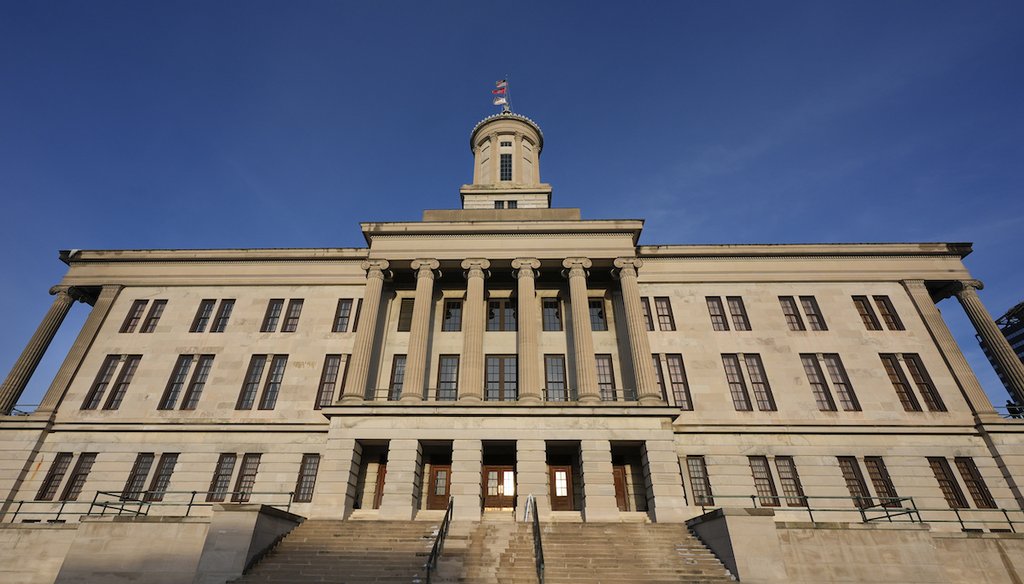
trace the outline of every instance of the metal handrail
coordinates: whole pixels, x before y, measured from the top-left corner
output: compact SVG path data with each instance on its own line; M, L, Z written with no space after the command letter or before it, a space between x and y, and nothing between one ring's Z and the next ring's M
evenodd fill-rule
M10 411L9 415L14 416L26 416L31 414L42 404L16 404Z
M535 561L535 566L539 584L544 584L544 573L545 563L543 551L541 531L535 495L529 494L527 502L527 510L532 516L532 526Z
M438 560L443 550L444 545L449 529L453 512L453 505L454 499L449 497L445 515L440 526L425 565L426 573L426 583L430 584L432 574L436 569Z
M205 501L197 502L197 496L210 494L202 491L163 491L157 492L143 491L136 497L125 497L122 492L110 491L96 491L92 500L62 501L12 500L0 501L0 507L7 508L11 523L16 523L19 516L36 515L43 517L53 516L48 522L54 523L61 522L61 515L72 514L75 507L84 510L76 514L90 516L116 515L147 516L154 507L185 507L185 517L190 516L194 508L211 506L222 501ZM289 512L294 501L294 492L262 491L216 491L216 495L224 495L224 499L233 498L237 495L249 498L253 496L287 496L287 503L262 503ZM51 510L43 511L34 511L24 507L49 506ZM169 495L172 499L175 495L182 495L180 500L166 500ZM156 495L160 495L160 500L151 499ZM54 511L53 506L59 507Z

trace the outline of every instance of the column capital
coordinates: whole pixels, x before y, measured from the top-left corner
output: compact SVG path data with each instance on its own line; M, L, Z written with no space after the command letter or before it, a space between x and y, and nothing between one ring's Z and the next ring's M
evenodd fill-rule
M619 271L620 275L629 275L636 277L638 270L643 266L643 262L640 258L632 257L621 257L614 260L613 264Z
M417 272L417 278L429 278L433 279L435 276L435 272L439 267L439 263L436 259L422 258L411 261L411 268Z
M54 295L70 304L76 301L88 304L93 306L99 294L89 289L75 286L55 285L49 289L49 294Z
M466 258L461 264L461 266L464 271L464 276L468 279L474 277L484 278L488 276L486 271L490 266L490 261L482 258Z
M576 277L586 277L586 270L592 266L592 262L589 258L581 257L565 258L562 263L563 267L569 271L567 275L569 278Z
M931 293L932 297L935 302L954 296L961 297L971 291L983 290L984 284L979 280L973 279L962 280L949 282L936 289Z
M389 268L390 264L387 260L365 260L360 265L361 269L367 271L367 278L377 278L383 280L384 278L384 271Z
M525 277L534 278L536 274L535 270L539 269L540 265L541 265L539 260L535 258L517 258L512 261L512 269L516 270L515 275L516 279Z

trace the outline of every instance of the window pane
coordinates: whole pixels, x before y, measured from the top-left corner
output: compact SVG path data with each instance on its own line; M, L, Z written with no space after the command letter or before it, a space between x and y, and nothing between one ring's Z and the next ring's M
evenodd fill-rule
M542 322L544 331L562 331L562 324L560 302L558 299L544 299L542 307Z
M282 332L296 332L303 304L303 299L293 299L289 301L286 317L282 328Z
M740 331L749 331L751 329L743 301L741 297L727 297L728 306L735 330Z
M442 323L442 331L461 331L462 317L462 301L456 300L450 300L445 302L444 307L444 313Z
M162 410L175 409L178 398L184 388L193 359L193 355L180 355L177 360L158 408Z
M320 458L319 454L304 454L301 461L299 472L295 489L294 502L308 502L312 501L315 484Z
M752 410L745 382L742 374L740 368L739 360L737 354L722 354L722 360L735 409L738 411L748 411Z
M201 301L193 322L190 328L190 332L204 332L208 324L213 313L216 301L211 299L205 299Z
M881 326L866 296L852 296L853 302L867 330L881 330Z
M811 330L818 331L823 331L827 330L826 323L814 296L801 296L800 301L808 320Z
M692 410L693 406L691 400L683 359L681 354L667 354L666 359L668 370L669 378L672 388L672 394L676 404L681 410ZM660 383L660 370L658 373Z
M720 297L706 297L706 301L708 308L713 330L718 331L726 331L730 330L726 319L722 302Z
M148 314L140 330L141 333L150 333L154 332L167 304L167 300L154 300L151 306Z
M904 362L925 403L930 411L936 411L945 412L946 408L923 364L922 360L918 354L903 354Z
M81 409L86 410L96 409L99 405L103 396L113 377L120 360L121 355L107 355L104 360L93 384L82 405Z
M57 454L51 466L36 495L35 500L43 500L48 501L53 499L65 475L73 457L72 453L62 452Z
M219 502L223 501L227 493L237 456L232 453L225 453L220 455L211 480L206 499L207 502Z
M767 458L762 456L750 456L748 458L754 482L755 489L759 497L759 501L761 505L770 507L779 506L779 500L777 497L777 493L768 463Z
M389 387L389 401L397 401L401 396L403 387L406 361L406 355L400 355L396 354L393 358L391 377Z
M705 463L704 456L687 456L686 460L688 472L690 479L694 505L703 506L714 506L714 501L712 491Z
M912 391L895 354L879 354L887 374L898 396L905 411L921 411L920 405Z
M161 457L155 474L145 498L148 501L162 501L166 492L178 458L178 453L165 453Z
M500 154L500 181L512 181L512 154Z
M823 358L837 396L843 409L847 411L860 411L860 406L851 383L840 358L839 354L825 354Z
M438 371L437 400L450 401L457 399L459 367L459 355L442 355L439 360Z
M860 508L871 506L871 498L858 463L855 457L838 457L838 462L851 497L855 505Z
M864 461L876 493L879 498L882 505L886 507L901 507L899 497L885 465L881 457L865 457Z
M565 364L563 355L545 355L546 401L563 402L568 400L566 381Z
M817 404L820 411L835 411L836 407L830 391L826 383L816 355L812 354L802 354L800 356L803 367Z
M882 296L873 296L874 301L879 310L879 312L888 329L900 331L905 330L903 323L899 318L888 296L880 295Z
M65 489L60 498L63 501L73 501L77 500L83 489L86 480L96 459L96 453L81 453L77 462L69 478Z
M652 354L652 363L662 398L667 400L665 384L661 366L660 356L657 354Z
M352 299L339 299L338 302L334 322L332 328L332 332L347 332L348 330L352 307Z
M271 299L268 303L267 309L260 331L263 332L276 332L278 324L284 304L284 299Z
M754 394L759 410L764 411L775 411L776 407L768 380L763 365L761 358L758 354L745 354L744 359L750 380L751 388Z
M801 482L792 458L787 456L776 456L775 461L783 493L786 497L786 502L787 506L796 507L805 507L808 503L807 499L804 495Z
M124 333L133 333L141 320L144 310L148 303L148 300L135 300L131 306L121 327L119 332Z
M786 321L790 331L802 331L806 330L802 319L799 313L796 302L792 296L779 296L780 303Z
M229 321L235 301L234 299L226 299L221 301L220 307L217 312L211 332L216 333L224 332Z
M236 409L241 410L251 409L255 401L260 381L261 380L267 357L266 355L253 355L250 362L243 385L240 392L239 398L236 404Z
M261 454L257 453L246 453L243 458L237 481L232 498L232 502L247 502L250 498L254 485L260 462Z
M592 331L608 331L608 326L605 314L604 301L603 299L592 299L588 301L588 305L591 328Z
M650 298L645 297L641 297L641 303L642 309L647 331L655 331L654 326L649 299Z
M188 388L184 397L181 409L186 410L193 410L197 407L211 369L214 358L214 355L201 355L198 359L197 364Z
M270 370L264 388L259 407L262 410L271 410L275 408L277 399L279 394L288 359L288 355L275 355L272 360Z
M956 457L955 463L973 500L978 508L996 508L996 504L989 490L972 458L968 457Z
M951 509L962 508L967 508L968 506L966 499L956 480L946 459L941 457L930 457L927 459L947 503Z
M612 359L611 354L600 354L595 356L596 360L597 378L600 397L602 401L616 401L616 395Z
M108 410L114 410L118 409L128 389L136 371L141 361L142 355L128 355L126 357L107 401L102 408Z
M145 483L155 457L153 453L140 453L137 457L129 474L120 497L121 500L138 500L141 498Z
M657 314L660 331L675 331L674 319L670 301L668 297L655 297L655 307Z
M328 355L326 354L319 387L315 404L315 409L319 409L330 405L333 403L338 376L341 368L342 355Z

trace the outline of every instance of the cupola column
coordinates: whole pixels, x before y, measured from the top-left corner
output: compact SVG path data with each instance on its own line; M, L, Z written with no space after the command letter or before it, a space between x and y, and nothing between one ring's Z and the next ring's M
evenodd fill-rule
M590 320L587 287L587 269L592 266L591 259L578 257L565 259L562 266L566 269L569 281L574 355L575 359L576 385L578 401L582 403L593 403L601 401L597 386L596 364L593 347L593 339Z
M624 257L615 259L614 264L618 269L618 273L626 316L626 325L636 384L637 398L642 405L664 405L653 366L650 347L643 314L642 303L637 280L637 270L644 264L639 258Z
M490 263L487 259L466 259L461 264L467 280L467 291L463 314L463 338L464 342L459 383L459 401L483 401L483 344L486 310L484 296L484 282Z
M523 133L517 131L514 135L514 150L512 167L513 173L514 184L527 184L532 182L529 178L525 176L525 166L522 162L523 158L523 151L522 147Z
M491 144L492 160L492 183L496 185L500 182L500 155L499 138L498 134L495 132L488 135Z
M540 262L533 258L519 258L512 261L518 282L518 328L517 337L519 402L537 403L541 401L541 378L539 369L538 330L539 317L537 307L535 288L536 271L540 266Z
M416 259L410 265L416 273L416 288L414 298L414 304L407 351L408 355L401 401L421 401L423 396L427 362L427 350L433 299L433 288L435 273L440 263L434 259Z
M372 356L384 279L384 271L388 269L390 263L385 260L364 261L360 267L366 271L366 283L356 338L343 394L341 398L343 402L356 402L365 400L369 374L370 362Z

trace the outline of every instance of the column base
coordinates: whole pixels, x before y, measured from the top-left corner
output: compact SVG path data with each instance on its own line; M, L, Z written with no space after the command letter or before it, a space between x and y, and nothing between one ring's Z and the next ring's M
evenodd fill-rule
M482 402L483 400L481 396L472 394L466 395L460 395L457 401L461 402L478 403Z
M403 394L398 401L403 402L419 402L423 401L423 396L416 394Z
M667 404L662 398L656 395L643 395L639 397L638 402L640 405L647 406L666 406Z
M599 395L593 394L586 394L579 396L578 400L577 400L579 404L598 404L602 401Z
M348 405L360 404L366 401L364 397L353 394L345 394L338 403Z
M526 395L524 396L520 396L517 401L522 404L538 404L542 403L540 396L534 395Z

